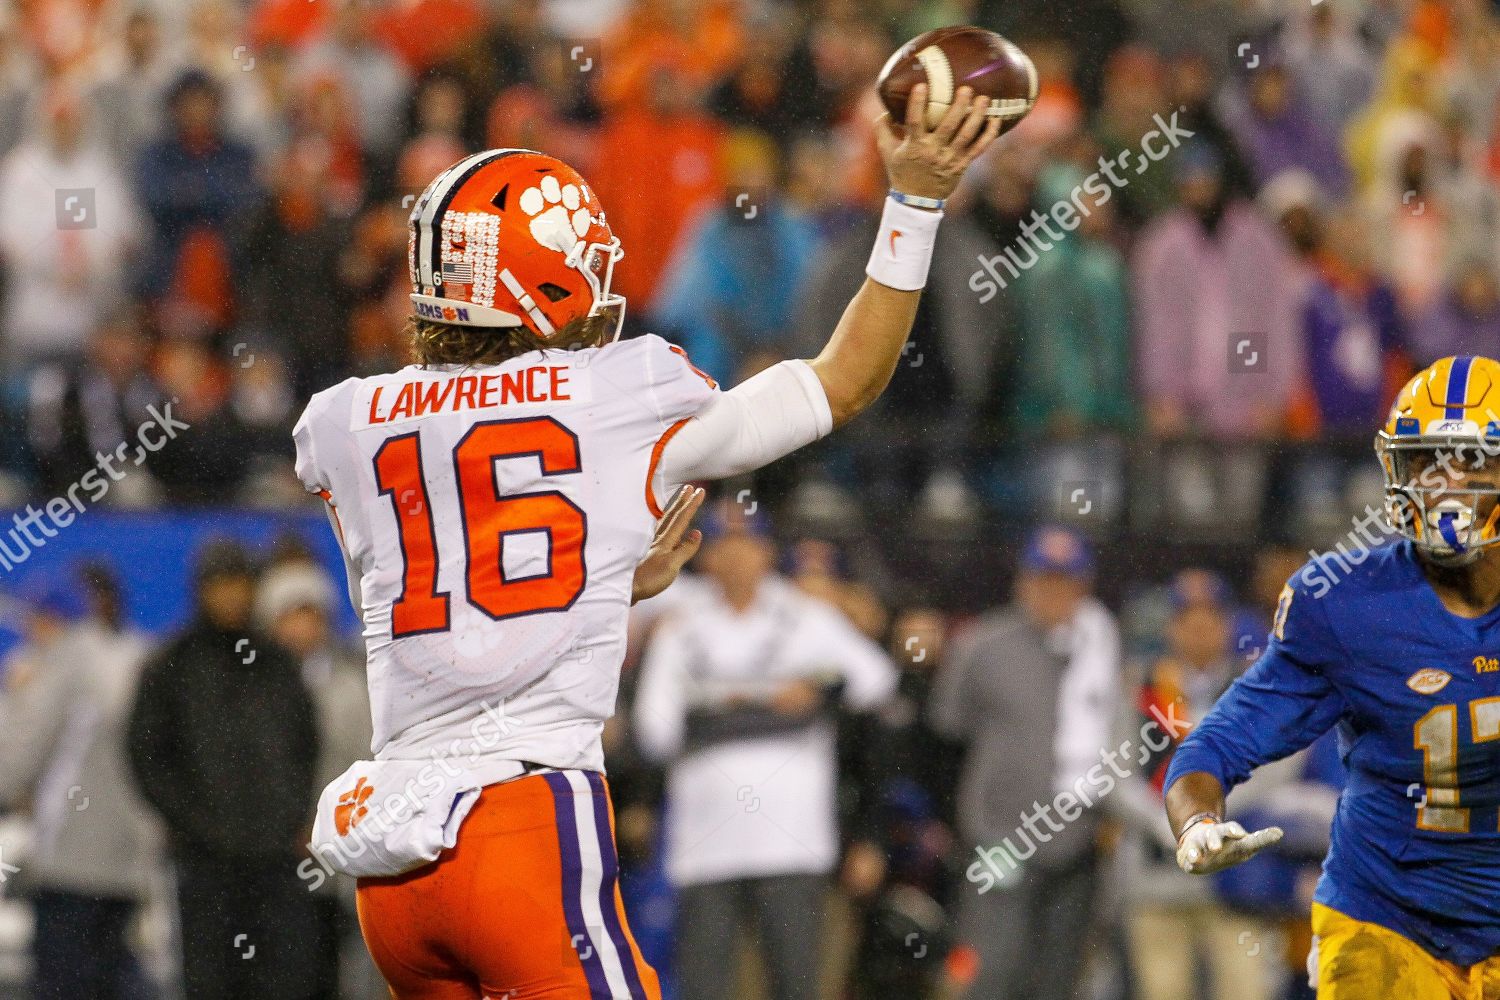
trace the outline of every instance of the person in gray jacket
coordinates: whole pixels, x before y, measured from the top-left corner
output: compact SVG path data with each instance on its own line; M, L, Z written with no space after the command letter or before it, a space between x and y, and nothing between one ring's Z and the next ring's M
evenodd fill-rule
M1119 682L1120 640L1113 616L1091 595L1095 562L1086 542L1074 532L1053 527L1038 530L1024 546L1013 604L984 614L955 644L938 677L928 716L935 730L967 748L958 788L958 835L967 880L959 883L955 947L948 964L955 991L974 1000L1064 1000L1074 995L1095 902L1098 805L1112 779L1102 763L1111 742Z
M26 618L26 641L10 655L0 705L0 809L28 807L36 827L36 846L12 877L31 898L35 912L33 997L44 1000L82 997L117 1000L140 995L140 970L126 938L131 921L160 867L160 838L151 816L136 790L125 755L124 728L147 647L143 639L102 614L79 620L83 603L77 582L63 578L39 589ZM111 581L96 574L90 583L97 599L117 593Z

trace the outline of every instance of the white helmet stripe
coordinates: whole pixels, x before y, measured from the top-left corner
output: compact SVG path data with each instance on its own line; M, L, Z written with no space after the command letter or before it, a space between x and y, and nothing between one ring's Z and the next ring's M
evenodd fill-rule
M521 150L501 149L474 154L448 168L429 186L426 200L417 206L420 214L416 214L418 244L415 252L418 264L417 285L435 288L440 250L438 243L440 237L439 220L459 186L479 169L499 157Z
M555 332L555 328L550 321L540 310L534 299L508 268L499 271L499 276L502 282L532 319L542 336L549 336Z
M430 183L414 207L410 220L416 234L415 266L412 277L419 293L424 285L433 285L430 265L432 241L432 222L436 212L436 205L458 170L482 154L475 154L445 169Z

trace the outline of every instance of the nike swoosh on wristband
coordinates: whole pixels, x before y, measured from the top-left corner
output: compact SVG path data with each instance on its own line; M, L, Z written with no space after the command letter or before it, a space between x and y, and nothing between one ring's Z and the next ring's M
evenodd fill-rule
M902 231L893 229L890 234L890 247L891 255L894 259L896 256L896 241L898 237L904 235Z

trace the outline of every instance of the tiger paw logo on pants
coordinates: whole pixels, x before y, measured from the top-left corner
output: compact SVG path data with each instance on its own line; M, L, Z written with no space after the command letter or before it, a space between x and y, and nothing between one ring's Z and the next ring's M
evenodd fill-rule
M335 828L340 836L346 836L369 813L365 803L373 796L374 788L368 784L365 778L360 777L352 790L341 795L334 811Z

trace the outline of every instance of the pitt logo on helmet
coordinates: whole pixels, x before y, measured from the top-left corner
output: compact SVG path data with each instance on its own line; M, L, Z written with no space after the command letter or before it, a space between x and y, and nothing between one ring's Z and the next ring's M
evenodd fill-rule
M1443 358L1413 378L1398 394L1384 427L1376 434L1375 447L1385 477L1386 515L1395 530L1420 548L1427 557L1443 565L1463 565L1475 560L1483 549L1500 541L1496 523L1500 520L1500 362L1485 357L1465 356Z

